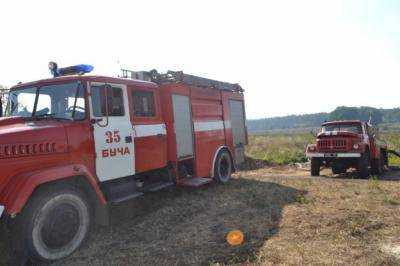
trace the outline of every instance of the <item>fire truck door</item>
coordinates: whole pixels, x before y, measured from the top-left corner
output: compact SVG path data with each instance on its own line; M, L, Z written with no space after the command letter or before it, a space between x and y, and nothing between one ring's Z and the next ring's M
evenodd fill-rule
M190 101L188 96L173 94L172 97L173 106L174 122L175 133L176 137L177 151L177 155L178 159L190 157L194 156L193 129L193 125L191 116Z
M97 83L93 82L91 84L90 98L91 116L93 124L93 130L96 158L96 173L100 181L105 181L135 174L133 131L128 106L128 100L126 85Z

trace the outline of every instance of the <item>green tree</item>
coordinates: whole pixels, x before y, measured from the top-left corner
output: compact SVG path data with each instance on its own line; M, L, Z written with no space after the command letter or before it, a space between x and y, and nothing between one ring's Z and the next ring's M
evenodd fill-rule
M329 120L355 120L368 121L371 115L371 122L374 124L378 124L382 122L383 120L383 112L379 109L374 108L370 107L349 107L341 106L336 108L333 112L331 112L329 116Z

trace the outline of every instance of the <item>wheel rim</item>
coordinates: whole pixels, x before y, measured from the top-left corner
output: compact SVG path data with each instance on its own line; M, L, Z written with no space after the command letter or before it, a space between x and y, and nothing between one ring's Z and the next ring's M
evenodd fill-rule
M69 194L64 194L53 198L45 204L35 218L32 233L32 243L36 253L43 259L48 260L55 260L65 257L69 255L78 248L86 236L90 225L90 212L86 205L80 198L75 195Z
M222 181L225 181L229 179L231 174L231 163L230 159L228 155L225 154L222 156L221 157L219 165L219 176Z
M65 246L73 240L78 232L80 224L79 215L79 211L73 206L69 204L61 204L50 211L43 223L43 226L41 232L41 236L44 244L50 249L57 249L61 248Z

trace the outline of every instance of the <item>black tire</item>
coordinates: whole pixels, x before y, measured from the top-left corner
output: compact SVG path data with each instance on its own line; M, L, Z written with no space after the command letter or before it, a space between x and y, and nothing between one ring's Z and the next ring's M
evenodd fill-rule
M315 158L312 158L311 161L311 176L319 176L320 174L320 168L321 164L319 159Z
M91 207L85 195L80 191L73 187L65 185L66 186L57 186L40 191L32 199L25 208L20 220L23 230L23 243L28 257L42 261L51 261L60 259L68 256L77 250L87 237L90 229L91 221Z
M383 174L384 170L384 160L382 155L381 154L380 159L374 159L371 165L371 173L375 175L379 175Z
M362 154L358 161L358 174L359 178L367 178L370 174L370 159L369 152L366 152Z
M225 149L221 150L217 156L217 157L214 164L214 177L218 183L227 183L230 179L232 174L233 164L232 159L229 152Z

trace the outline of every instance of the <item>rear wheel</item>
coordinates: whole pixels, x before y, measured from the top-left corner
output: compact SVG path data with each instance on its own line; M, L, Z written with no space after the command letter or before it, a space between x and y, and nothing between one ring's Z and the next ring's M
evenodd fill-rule
M383 173L384 171L384 159L382 154L381 154L379 159L374 159L371 166L371 173L374 174L379 175Z
M362 154L358 161L358 174L359 178L367 178L370 174L370 159L369 152L366 152Z
M386 149L383 154L383 157L384 167L388 168L389 167L388 160L388 154Z
M232 163L232 159L228 151L224 149L224 150L220 151L215 161L214 170L214 176L218 183L225 183L229 181L231 177L233 167Z
M311 161L311 176L319 176L320 174L320 164L321 166L320 160L316 158L312 158Z
M91 208L85 195L81 192L73 187L65 186L42 191L33 198L22 215L23 231L23 242L27 250L28 256L44 261L50 261L60 259L68 256L74 252L86 238L89 231L91 220Z

